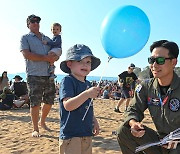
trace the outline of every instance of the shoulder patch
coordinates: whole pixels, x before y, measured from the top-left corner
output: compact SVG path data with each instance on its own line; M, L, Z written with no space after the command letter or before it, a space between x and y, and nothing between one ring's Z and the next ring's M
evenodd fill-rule
M180 103L179 99L173 98L171 99L170 99L169 103L169 107L171 111L175 112L179 110L180 108Z
M135 91L135 92L139 93L142 88L142 85L140 84L136 86Z

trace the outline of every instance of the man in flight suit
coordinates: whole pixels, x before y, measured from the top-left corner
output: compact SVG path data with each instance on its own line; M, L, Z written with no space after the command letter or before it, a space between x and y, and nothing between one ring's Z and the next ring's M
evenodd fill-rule
M176 43L165 40L161 40L153 43L150 48L151 53L151 57L147 58L150 65L150 69L153 74L154 78L152 78L147 81L142 82L139 86L136 87L135 93L131 103L131 105L126 113L124 123L119 127L118 132L118 141L121 148L123 154L134 154L136 147L147 143L156 142L160 140L171 132L175 130L180 127L180 79L174 71L176 65L179 52L179 49ZM180 154L180 143L178 143L176 148L172 146L173 147L168 147L168 145L160 146L154 146L146 149L141 153L154 154L167 154L165 153L174 154ZM155 125L157 131L154 130L142 124L142 120L144 119L144 110L148 109Z

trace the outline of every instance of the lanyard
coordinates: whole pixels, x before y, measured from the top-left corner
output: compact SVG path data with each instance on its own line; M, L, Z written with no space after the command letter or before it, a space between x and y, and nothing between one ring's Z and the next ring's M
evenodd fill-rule
M160 93L159 92L159 97L161 106L164 106L166 104L169 97L172 91L173 90L168 90L166 94L166 97L162 100Z

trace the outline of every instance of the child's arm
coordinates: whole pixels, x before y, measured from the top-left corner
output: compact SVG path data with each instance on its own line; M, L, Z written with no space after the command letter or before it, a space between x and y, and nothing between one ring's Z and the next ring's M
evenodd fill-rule
M98 135L100 130L98 121L97 120L95 116L93 118L94 125L93 132L94 136L97 136Z
M46 44L52 46L56 46L60 48L61 48L62 40L61 41L61 36L59 34L57 37L56 35L53 39L53 40L47 42Z
M64 98L63 101L64 108L68 111L71 111L76 109L86 101L87 99L92 98L97 98L98 95L100 91L100 88L98 87L92 87L84 91L78 95L74 97L70 98Z
M46 45L47 43L47 41L46 40L42 40L42 43Z

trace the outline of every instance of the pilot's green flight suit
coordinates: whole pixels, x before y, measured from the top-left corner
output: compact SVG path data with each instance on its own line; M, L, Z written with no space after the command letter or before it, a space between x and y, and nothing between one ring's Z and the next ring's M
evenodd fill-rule
M173 79L171 84L165 95L161 95L159 85L157 79L151 79L143 82L139 85L136 88L134 97L131 102L131 105L125 115L125 120L118 130L118 141L120 145L121 149L124 154L133 154L137 146L149 143L158 141L171 132L180 127L180 78L174 73ZM145 134L142 138L133 137L130 131L129 120L134 119L139 122L143 121L144 115L144 111L148 108L149 111L156 128L157 132L145 126ZM154 146L143 151L147 154L159 154L163 153L163 154L167 153L172 154L180 154L180 142L176 149L168 150L159 146Z

